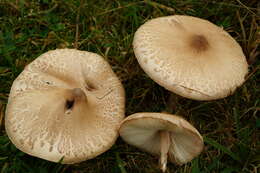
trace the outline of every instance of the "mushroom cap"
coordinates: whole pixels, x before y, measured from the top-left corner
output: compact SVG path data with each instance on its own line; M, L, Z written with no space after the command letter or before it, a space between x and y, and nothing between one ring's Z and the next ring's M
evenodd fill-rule
M16 78L12 85L6 110L5 125L7 134L16 147L28 154L54 162L58 162L63 158L62 163L71 164L90 159L108 150L114 143L118 136L118 130L120 123L124 117L124 108L125 98L123 86L112 70L109 64L99 55L85 51L81 51L73 49L57 49L43 54L25 67L24 71Z
M123 139L125 141L131 145L135 146L145 151L156 155L160 155L160 131L168 131L170 138L170 145L168 155L170 162L176 163L180 165L188 162L201 153L204 145L203 143L203 139L200 134L192 125L182 118L178 116L164 113L149 113L146 112L142 113L136 113L127 117L121 124L119 131L120 135Z
M221 28L206 20L194 17L181 15L175 15L173 16L161 17L150 20L141 26L135 33L133 42L134 52L140 65L143 69L155 82L169 90L184 97L197 100L212 100L226 97L232 93L239 86L244 82L244 78L248 71L248 64L241 48L237 42L225 31Z

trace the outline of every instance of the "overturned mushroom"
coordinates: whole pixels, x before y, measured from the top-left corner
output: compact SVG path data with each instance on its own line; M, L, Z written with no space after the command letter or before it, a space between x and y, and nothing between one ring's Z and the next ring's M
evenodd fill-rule
M200 134L192 125L182 118L178 116L164 113L137 113L127 117L121 124L119 131L121 137L128 143L141 149L145 151L160 156L160 166L163 172L166 170L167 158L172 162L181 165L190 161L201 153L204 145L203 143L203 139Z
M6 111L5 124L7 134L16 147L28 154L51 161L56 162L63 158L62 163L74 163L93 158L109 149L114 143L118 135L118 128L121 121L124 117L124 90L121 83L113 72L109 64L100 56L93 53L71 49L58 49L43 54L27 66L21 74L17 77L12 86Z
M174 15L175 16L161 17L150 20L140 27L135 34L133 44L135 54L139 63L146 73L156 82L168 90L187 98L198 100L210 100L219 99L227 96L234 92L234 90L244 82L244 78L248 71L248 64L241 48L237 42L225 31L221 28L213 24L206 20L190 16Z

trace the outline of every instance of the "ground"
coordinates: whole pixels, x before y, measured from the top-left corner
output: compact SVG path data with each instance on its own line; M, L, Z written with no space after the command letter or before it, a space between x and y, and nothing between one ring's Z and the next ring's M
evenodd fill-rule
M173 113L181 115L195 126L203 136L205 143L205 147L201 155L188 164L181 166L169 164L167 172L191 173L219 173L246 172L255 173L260 172L260 121L259 117L260 107L260 71L259 48L260 36L259 32L260 4L258 0L178 0L170 1L164 0L156 1L105 0L101 1L87 0L76 1L70 0L59 1L55 0L0 0L0 129L0 167L1 173L48 173L52 172L93 173L111 172L116 173L155 173L159 171L157 158L141 151L127 144L119 138L116 143L110 150L95 158L79 164L69 165L64 165L48 162L25 154L15 148L6 135L4 128L5 109L11 85L13 81L28 63L46 51L57 48L76 48L100 54L109 62L115 72L121 80L126 90L126 115L143 111L156 112L163 111L165 103L169 96L169 92L149 78L142 70L135 58L132 46L133 36L138 27L146 21L155 17L178 14L190 15L206 19L222 27L232 35L242 47L249 64L249 72L244 83L232 96L215 101L193 101L174 94L173 103L174 109Z

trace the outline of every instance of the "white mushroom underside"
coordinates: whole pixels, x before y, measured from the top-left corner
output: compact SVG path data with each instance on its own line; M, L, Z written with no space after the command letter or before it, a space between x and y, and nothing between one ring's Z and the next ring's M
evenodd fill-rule
M26 67L26 68L17 78L14 82L11 90L6 113L6 130L8 135L12 141L18 148L27 153L48 160L57 162L64 156L63 163L72 163L81 161L92 158L102 153L111 147L115 141L118 135L117 129L124 116L124 91L121 83L111 69L108 63L101 57L95 54L83 51L67 49L51 51L42 55ZM56 94L63 90L73 89L74 88L81 88L86 93L89 108L83 108L87 110L76 109L71 115L66 115L64 110L66 101L64 97ZM94 87L93 90L88 87ZM82 113L81 117L77 115Z
M167 114L155 113L136 113L125 119L122 124L120 128L120 135L126 142L143 150L153 154L160 155L160 133L158 132L165 130L169 132L170 138L170 144L168 156L170 161L179 164L183 164L188 162L198 155L201 151L203 147L203 142L202 138L197 130L193 127L185 120L176 116ZM177 119L173 120L173 117Z
M241 48L231 36L221 28L205 20L187 16L176 16L163 17L154 19L147 22L139 28L135 34L133 43L135 54L139 63L146 73L154 80L167 89L186 97L199 100L210 100L225 97L234 91L236 87L240 86L243 82L248 68L246 60ZM198 53L190 49L187 44L187 40L192 34L201 35L205 37L209 44L208 50Z

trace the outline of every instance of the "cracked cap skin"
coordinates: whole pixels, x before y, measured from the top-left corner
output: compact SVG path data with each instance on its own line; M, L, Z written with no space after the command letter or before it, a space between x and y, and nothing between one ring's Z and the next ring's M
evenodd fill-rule
M99 55L85 51L81 51L73 49L57 49L43 54L28 65L24 70L15 80L11 88L6 111L5 124L7 134L16 147L27 154L58 163L62 158L62 163L69 164L76 163L93 158L109 149L114 143L118 136L118 128L120 123L124 117L124 110L125 98L123 86L112 70L109 64Z
M137 30L134 36L133 44L135 56L143 70L156 82L168 90L184 97L196 100L213 100L223 98L231 94L243 83L248 72L248 65L246 59L240 46L228 33L221 28L206 20L190 16L178 15L172 16L160 17L148 21Z

